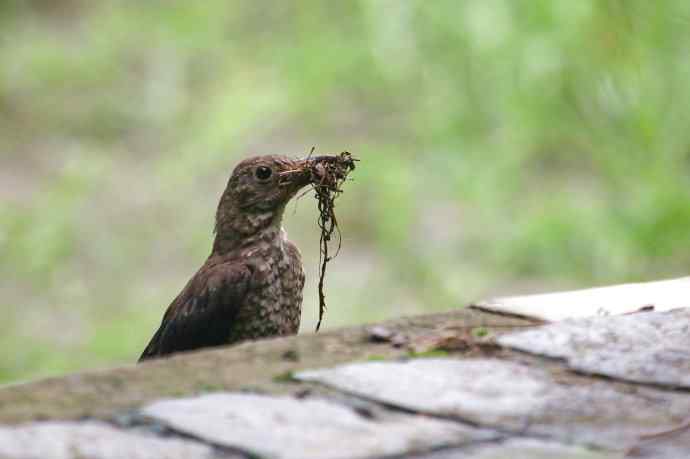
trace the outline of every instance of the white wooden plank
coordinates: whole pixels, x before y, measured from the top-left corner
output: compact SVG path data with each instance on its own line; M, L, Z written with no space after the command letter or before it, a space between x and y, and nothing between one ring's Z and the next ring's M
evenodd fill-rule
M673 309L690 307L690 276L682 278L642 283L626 284L580 290L532 295L497 298L478 303L472 306L494 312L511 314L548 321L557 321L573 318L616 315L636 312L642 310L667 311Z

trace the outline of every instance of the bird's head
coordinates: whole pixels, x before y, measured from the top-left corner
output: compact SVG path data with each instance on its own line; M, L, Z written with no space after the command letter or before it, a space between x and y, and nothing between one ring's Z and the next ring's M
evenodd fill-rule
M305 166L307 160L299 160L277 155L266 155L247 159L238 164L230 177L225 194L241 209L246 212L255 213L268 212L281 209L300 189L310 183L310 175Z
M269 155L249 158L239 163L232 173L219 204L216 217L216 227L217 239L235 239L249 236L271 226L280 227L282 217L286 204L302 188L311 182L311 175L308 168L309 159L292 159L285 156Z

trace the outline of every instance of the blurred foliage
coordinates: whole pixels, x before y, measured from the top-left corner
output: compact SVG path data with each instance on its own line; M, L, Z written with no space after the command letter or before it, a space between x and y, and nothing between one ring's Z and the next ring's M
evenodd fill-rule
M477 0L432 2L387 0L331 2L5 0L0 2L0 304L1 382L135 360L159 321L163 310L209 253L214 208L233 164L245 155L280 152L300 156L315 144L320 152L352 151L363 159L337 208L345 238L342 256L329 267L327 327L460 306L481 296L650 279L686 274L690 259L690 58L690 2L683 0ZM311 331L316 317L315 287L318 239L313 202L306 198L290 209L286 225L304 252L308 272L303 331Z

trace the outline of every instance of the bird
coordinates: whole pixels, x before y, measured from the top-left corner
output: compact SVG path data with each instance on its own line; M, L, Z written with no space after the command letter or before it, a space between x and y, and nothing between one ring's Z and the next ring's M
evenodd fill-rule
M281 224L287 203L312 180L308 166L314 158L294 159L280 155L267 155L245 159L235 167L221 196L215 216L215 236L209 257L165 311L160 325L141 355L139 362L180 352L230 344L267 337L296 334L299 329L305 277L299 250L288 238Z

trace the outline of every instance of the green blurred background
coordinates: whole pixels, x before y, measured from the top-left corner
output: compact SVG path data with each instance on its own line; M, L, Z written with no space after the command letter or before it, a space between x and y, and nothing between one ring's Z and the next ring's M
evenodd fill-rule
M163 310L209 254L215 206L234 164L246 155L268 153L303 155L315 144L320 152L351 151L363 159L337 206L344 238L342 254L328 269L326 328L461 306L485 296L542 291L685 275L690 261L690 5L688 1L485 0L445 1L180 1L0 0L0 383L134 361L158 324ZM302 332L312 332L317 314L318 235L314 200L308 196L289 208L285 227L303 251L307 274Z

